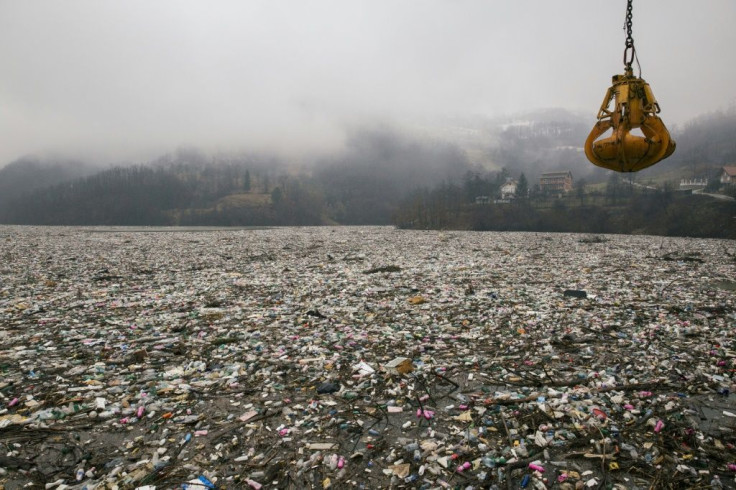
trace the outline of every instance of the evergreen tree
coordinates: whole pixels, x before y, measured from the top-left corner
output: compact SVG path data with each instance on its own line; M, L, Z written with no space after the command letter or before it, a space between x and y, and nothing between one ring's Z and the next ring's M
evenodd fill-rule
M585 187L586 183L585 179L580 179L575 182L575 184L576 196L579 198L581 206L585 205L584 204L585 194Z
M505 184L510 176L510 174L507 168L503 167L496 175L495 182L497 187L499 188Z
M516 187L515 198L527 199L529 192L529 186L528 181L524 173L521 173Z
M620 175L614 172L611 172L607 180L605 193L608 200L611 204L617 204L622 193L622 185Z
M271 195L271 199L273 204L278 206L282 203L283 199L283 195L282 190L278 187L276 187L272 190Z
M246 170L245 176L244 179L243 189L246 191L250 191L251 187L251 178L249 170Z

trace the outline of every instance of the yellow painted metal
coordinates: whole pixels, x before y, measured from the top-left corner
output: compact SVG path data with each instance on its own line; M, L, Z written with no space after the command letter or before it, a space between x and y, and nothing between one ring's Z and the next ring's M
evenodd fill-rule
M585 143L585 152L588 159L597 166L620 172L635 172L651 166L672 154L675 150L676 146L663 122L657 115L661 111L648 83L644 80L634 76L631 69L627 67L625 75L613 75L612 85L607 91L597 117L598 121L590 133ZM632 134L632 130L639 128L641 135ZM613 109L609 108L613 100Z

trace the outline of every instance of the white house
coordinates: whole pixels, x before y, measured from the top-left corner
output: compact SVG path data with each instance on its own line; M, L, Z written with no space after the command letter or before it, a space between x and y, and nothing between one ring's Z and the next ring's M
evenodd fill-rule
M513 179L507 179L506 183L501 187L501 200L505 201L508 200L514 199L516 193L517 185L517 181Z

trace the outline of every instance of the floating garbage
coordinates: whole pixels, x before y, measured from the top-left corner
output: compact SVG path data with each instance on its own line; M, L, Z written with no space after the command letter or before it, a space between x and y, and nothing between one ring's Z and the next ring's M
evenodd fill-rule
M736 366L736 299L731 285L736 274L736 247L731 241L635 236L582 237L572 234L403 231L379 227L236 230L0 227L0 487L128 489L209 488L706 488L736 488L735 379Z
M398 375L402 374L406 374L412 371L413 369L412 363L410 359L403 357L397 357L384 365L384 368L388 373Z

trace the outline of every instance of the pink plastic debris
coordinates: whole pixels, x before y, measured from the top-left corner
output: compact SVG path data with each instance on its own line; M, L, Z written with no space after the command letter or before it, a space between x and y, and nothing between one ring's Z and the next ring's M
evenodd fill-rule
M262 487L263 486L259 483L251 479L245 479L246 483L253 489L256 490L260 490Z
M417 415L416 413L417 418L421 418L422 416L426 419L428 420L433 418L435 412L433 411L427 410L417 409Z

